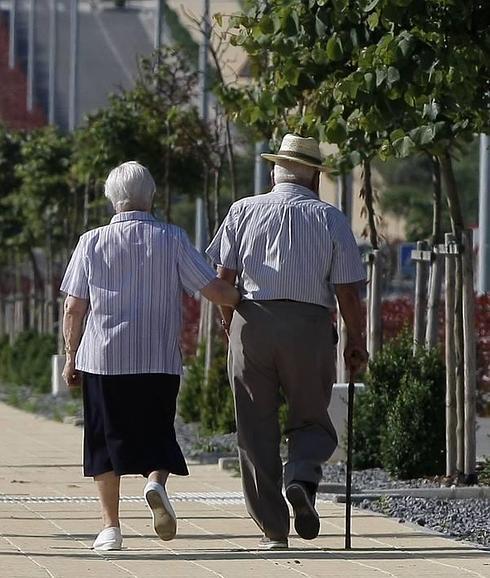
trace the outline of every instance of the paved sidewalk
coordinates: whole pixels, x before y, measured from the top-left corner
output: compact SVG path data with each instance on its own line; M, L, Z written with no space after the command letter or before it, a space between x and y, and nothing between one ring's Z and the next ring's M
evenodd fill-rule
M89 548L99 528L98 505L95 499L93 483L80 475L81 429L41 419L0 404L0 578L70 577L99 576L103 578L122 577L255 577L282 577L286 576L368 578L380 576L403 577L490 577L490 552L440 537L363 510L355 510L353 524L353 551L343 551L343 507L323 501L319 505L322 525L320 538L310 543L293 536L289 552L262 553L255 549L260 534L248 517L242 501L239 480L227 473L219 472L216 466L192 465L189 478L172 478L169 487L179 519L179 532L176 540L167 543L156 539L152 531L148 512L141 498L142 478L130 476L123 480L122 526L125 539L124 550L118 553L97 554Z

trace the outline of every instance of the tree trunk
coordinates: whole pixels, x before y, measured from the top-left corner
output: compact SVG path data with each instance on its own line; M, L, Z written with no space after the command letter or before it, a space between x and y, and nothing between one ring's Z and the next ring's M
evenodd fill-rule
M370 355L375 355L382 347L382 271L383 263L381 251L377 249L373 251L372 276L371 301L369 313L371 318L370 325L370 334L368 335L369 345L369 351Z
M433 171L433 176L432 180L433 184L433 219L432 240L432 244L436 245L442 242L442 230L441 226L442 208L442 196L441 173L439 159L435 156L431 156Z
M206 224L207 228L206 235L206 245L209 240L209 234L213 231L212 222L212 218L213 210L211 205L210 194L210 173L209 168L205 165L203 198L204 204L204 208L206 219Z
M458 474L462 475L464 471L465 455L465 449L464 436L465 432L464 417L464 344L463 321L463 306L462 302L463 292L463 267L461 254L457 254L455 258L455 285L454 308L454 330L455 352L456 393L457 405L457 466ZM464 228L464 221L452 165L452 159L447 149L439 158L441 171L445 186L445 191L449 208L452 230L457 245L461 249L462 232Z
M457 439L456 435L457 421L457 411L455 361L454 353L455 347L454 320L454 301L455 279L455 264L453 255L446 254L445 281L445 352L446 374L446 476L451 477L455 476L457 472ZM445 237L446 246L455 241L453 234L446 234Z
M216 233L219 227L220 222L219 205L220 198L221 176L221 168L216 168L214 175L214 183L213 206L213 227L212 232L213 238Z
M464 468L465 484L477 484L476 463L476 349L475 326L474 284L473 271L473 230L464 230L463 235L463 315L464 352L464 413L465 435L465 453Z
M450 214L452 229L452 233L456 236L456 240L459 244L461 241L461 235L464 228L464 219L462 211L452 164L452 159L447 149L439 158L441 172L444 178L445 190Z
M430 269L430 276L427 309L427 321L425 337L425 344L426 348L432 348L436 346L438 334L438 318L440 298L443 276L443 268L444 264L441 256L436 254L431 262Z
M443 275L443 271L444 263L442 257L436 254L430 264L430 270L427 311L427 322L425 338L425 344L427 348L432 348L437 344L438 324L438 317ZM433 216L432 247L435 248L435 246L442 242L441 223L442 200L441 177L440 165L437 157L431 156L433 171Z
M171 223L171 219L172 201L171 197L170 176L170 148L169 144L170 130L169 123L167 120L166 126L167 146L166 144L164 159L164 198L165 218L167 223Z
M225 124L226 131L225 135L226 139L226 147L228 163L230 174L231 197L231 201L234 202L237 200L237 187L236 164L233 143L231 135L230 123L228 117L226 117Z
M361 198L363 196L366 207L368 217L369 235L370 240L373 250L378 249L378 236L376 227L374 207L374 195L372 187L371 174L371 167L369 159L365 159L363 162L361 193Z
M425 330L426 293L427 285L427 262L420 259L416 261L415 293L414 312L413 354L416 355L417 349L423 345ZM426 241L417 241L417 251L426 251L428 247Z

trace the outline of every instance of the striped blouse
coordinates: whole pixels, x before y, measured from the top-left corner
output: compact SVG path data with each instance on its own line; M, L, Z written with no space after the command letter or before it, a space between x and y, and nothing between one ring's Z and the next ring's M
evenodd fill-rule
M239 288L243 298L250 300L291 300L316 304L330 308L335 308L335 301L331 285L353 283L365 279L365 272L355 239L343 213L331 205L321 201L315 193L307 188L292 184L284 183L275 186L270 193L242 199L233 204L206 252L214 263L238 272Z
M61 291L76 297L89 300L90 306L85 328L76 358L76 369L95 374L182 373L182 363L179 345L182 311L182 292L195 293L215 279L215 273L205 260L192 246L185 232L178 227L160 222L147 212L132 211L115 214L109 225L89 231L82 236L72 256L61 285Z

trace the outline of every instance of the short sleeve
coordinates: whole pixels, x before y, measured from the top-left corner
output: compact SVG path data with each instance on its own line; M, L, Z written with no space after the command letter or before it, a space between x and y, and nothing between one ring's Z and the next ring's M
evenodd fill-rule
M235 225L231 211L230 211L224 220L212 241L206 251L207 254L215 265L218 265L228 269L234 270L238 270L238 264L236 240Z
M178 267L179 277L182 285L188 294L193 295L202 289L216 278L216 274L200 253L193 247L187 235L184 231L180 231L178 262Z
M357 282L366 279L366 274L358 247L351 229L349 226L345 217L340 211L333 214L329 220L329 230L333 245L332 258L328 281L332 284L348 284Z
M82 299L89 299L89 290L84 238L82 235L73 253L67 268L60 287L60 291L72 296Z

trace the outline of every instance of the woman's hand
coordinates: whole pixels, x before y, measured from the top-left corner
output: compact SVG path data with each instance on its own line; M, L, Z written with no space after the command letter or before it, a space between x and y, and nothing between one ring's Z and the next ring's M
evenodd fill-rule
M65 382L70 389L80 387L81 383L81 375L79 371L75 367L75 356L67 353L65 364L62 375Z

